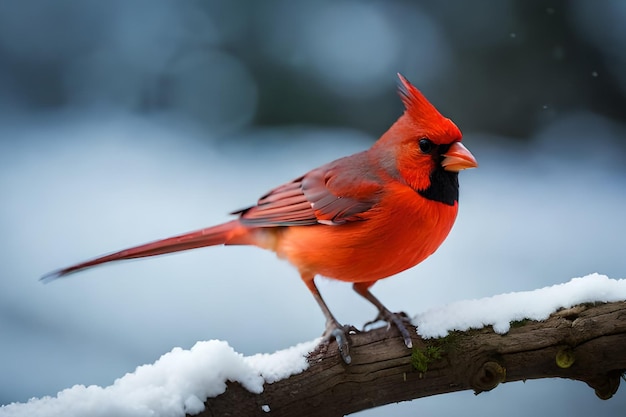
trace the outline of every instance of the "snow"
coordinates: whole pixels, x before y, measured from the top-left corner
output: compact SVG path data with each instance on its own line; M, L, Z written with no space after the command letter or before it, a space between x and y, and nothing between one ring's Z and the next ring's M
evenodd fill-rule
M204 410L204 401L225 392L227 381L236 381L251 392L261 393L265 383L272 383L305 370L308 366L306 357L320 342L320 338L273 353L245 356L235 351L227 342L216 340L198 342L189 350L175 348L152 364L140 366L132 373L126 374L107 387L77 385L59 392L56 397L33 398L26 403L13 403L0 408L0 417L38 416L42 417L65 416L108 416L133 417L154 416L170 417L196 414ZM503 294L480 299L461 301L431 309L414 317L414 323L423 337L441 337L453 330L464 330L491 325L497 333L506 333L510 327L510 322L523 319L542 320L559 309L589 302L609 302L626 300L626 279L615 280L599 274L593 274L565 283L536 290ZM261 405L263 412L270 412L272 404Z
M97 416L140 417L166 417L183 416L187 413L192 415L203 411L206 398L217 396L225 391L227 381L236 381L250 391L256 393L263 392L263 383L270 383L301 372L307 367L306 356L320 343L318 339L270 354L259 354L248 357L236 352L227 342L216 340L198 342L189 350L177 348L165 354L153 364L140 366L132 373L126 374L107 387L77 385L59 392L56 397L46 397L30 400L26 403L14 403L0 408L0 417L32 416L47 417Z
M509 293L478 299L455 302L441 307L431 309L418 315L413 319L413 323L418 327L418 333L425 338L445 337L452 330L464 331L473 328L480 328L491 325L496 333L503 334L509 331L511 322L526 319L539 321L547 319L550 314L562 308L568 308L578 304L590 302L610 302L626 300L626 279L616 280L596 273L580 278L574 278L568 282L531 291Z

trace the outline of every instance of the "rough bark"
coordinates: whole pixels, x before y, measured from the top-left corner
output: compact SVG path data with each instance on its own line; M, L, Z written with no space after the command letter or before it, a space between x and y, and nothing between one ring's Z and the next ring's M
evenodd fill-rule
M473 390L478 393L495 388L499 383L542 378L567 378L586 382L601 399L609 399L617 390L626 368L626 302L582 305L555 313L544 322L526 321L513 323L510 331L505 335L496 334L489 328L453 333L445 338L425 340L415 337L412 350L406 348L395 329L381 328L351 336L352 364L346 365L341 361L334 343L321 346L309 356L310 367L302 373L265 386L262 394L250 393L238 384L232 382L225 393L206 402L206 410L199 416L272 416L289 417L317 416L336 417L390 403L463 390Z

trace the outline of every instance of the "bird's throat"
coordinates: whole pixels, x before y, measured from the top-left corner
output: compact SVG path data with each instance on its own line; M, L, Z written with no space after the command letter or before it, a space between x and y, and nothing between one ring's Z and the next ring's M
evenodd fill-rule
M444 170L440 165L430 174L430 185L425 189L416 191L422 196L430 200L440 202L452 206L458 201L459 195L458 173Z

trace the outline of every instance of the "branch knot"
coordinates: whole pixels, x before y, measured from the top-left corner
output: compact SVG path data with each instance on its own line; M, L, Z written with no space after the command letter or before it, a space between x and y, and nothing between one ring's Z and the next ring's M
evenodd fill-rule
M506 378L506 368L494 361L487 361L475 372L470 382L470 386L474 391L476 395L493 389L502 382L505 382Z

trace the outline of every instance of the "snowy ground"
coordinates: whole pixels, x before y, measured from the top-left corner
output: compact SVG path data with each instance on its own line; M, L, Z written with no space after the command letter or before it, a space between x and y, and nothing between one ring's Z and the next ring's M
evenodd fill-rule
M322 163L365 148L374 140L355 132L301 129L252 132L246 135L248 146L219 142L200 142L197 132L162 118L159 122L102 112L92 115L63 115L5 121L0 126L0 229L2 233L0 296L0 403L25 402L32 397L53 396L74 384L109 388L75 388L50 401L60 405L63 396L106 395L141 382L142 376L158 368L146 367L114 383L115 379L170 352L153 366L171 370L174 363L203 355L213 346L255 376L259 385L258 368L250 362L257 352L273 352L320 336L324 325L320 311L293 269L270 253L247 247L210 248L172 256L107 266L44 286L37 279L48 271L110 251L224 221L229 212L254 202L265 191ZM461 173L461 210L456 226L442 248L422 265L376 285L372 291L391 309L416 314L423 329L435 321L428 316L446 304L565 283L573 277L599 272L614 278L624 278L623 237L626 233L623 153L612 144L624 137L624 128L586 113L567 116L538 134L532 144L506 149L500 139L466 133L465 143L478 159L481 168ZM370 410L360 415L447 415L469 410L494 413L506 408L509 415L615 415L626 406L624 389L608 402L600 402L583 383L551 380L503 385L487 394L458 393ZM376 311L343 284L322 280L319 287L339 319L359 326L373 317ZM545 313L554 309L526 292L526 305ZM193 392L175 400L193 409L205 393ZM496 321L506 328L507 317L489 316ZM583 289L580 298L602 296ZM287 144L272 139L280 136L295 139ZM231 348L219 342L196 342L211 339L227 340ZM529 314L529 310L509 309L510 313ZM25 405L0 411L21 410Z

